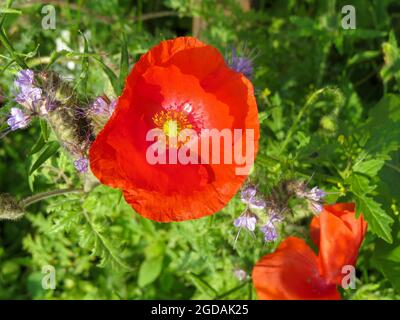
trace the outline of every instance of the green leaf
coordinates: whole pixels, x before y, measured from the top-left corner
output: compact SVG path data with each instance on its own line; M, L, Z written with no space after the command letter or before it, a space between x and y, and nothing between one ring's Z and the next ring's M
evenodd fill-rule
M400 270L400 235L398 232L398 224L397 226L396 235L394 243L390 245L380 240L376 245L373 256L372 257L371 262L391 283L395 289L400 293L400 276L399 278Z
M125 78L127 77L129 70L129 57L127 43L126 37L124 33L122 34L121 49L120 72L119 78L120 84L121 89L124 85Z
M365 125L361 129L362 134L367 140L365 147L366 152L382 155L387 155L392 152L398 150L400 147L400 95L387 94L374 108L372 108L369 114L369 119Z
M355 194L361 196L365 195L371 192L375 189L375 186L371 185L370 184L369 178L366 177L362 175L355 173L353 173L348 179L347 181L350 185L350 190Z
M44 141L47 142L50 134L50 131L47 123L44 119L40 119L41 136L42 136Z
M116 95L119 95L121 91L120 82L114 71L109 68L105 63L96 57L94 59L100 64L103 70L106 74L113 88Z
M70 51L64 50L60 50L62 51L57 51L52 53L50 57L50 60L46 67L46 69L50 69L51 66L59 59L63 57L65 57L69 55L70 53Z
M0 8L1 19L0 22L0 29L2 28L6 18L7 14L19 14L23 13L19 10L11 9L12 3L13 5L14 0L8 0L6 4L6 7L2 8Z
M350 66L359 63L365 62L366 61L375 59L381 55L381 52L376 50L372 51L365 51L360 53L356 53L353 57L349 59L347 63L349 67Z
M196 274L192 272L191 271L188 275L188 276L193 283L199 290L200 291L207 295L211 297L215 297L218 296L218 292L205 280L199 275Z
M155 281L159 276L162 270L163 260L163 256L156 256L158 257L153 257L145 259L141 265L139 271L138 280L138 284L141 288Z
M59 143L55 141L52 141L47 144L47 147L41 154L32 166L29 172L29 174L31 174L35 171L47 160L57 152L60 147Z
M89 48L87 39L84 34L80 32L84 40L84 54L82 55L81 68L81 72L79 78L79 84L81 87L83 92L86 93L88 76L89 76L89 58L88 54L89 52Z
M46 144L45 140L44 140L42 135L40 135L34 146L32 148L30 152L30 155L33 155L37 153L43 149L43 148Z
M104 267L108 264L114 268L121 267L127 271L132 271L132 269L123 259L120 255L120 251L116 244L107 237L105 236L106 232L105 226L91 219L88 213L83 209L83 215L86 222L80 230L80 245L91 250L93 255L100 256L101 260L99 264L100 267Z
M391 216L390 216L381 208L381 204L378 203L373 199L369 197L356 195L355 204L356 202L356 215L362 213L364 217L368 223L368 229L382 239L389 243L392 243L391 226L394 221Z
M8 8L0 8L0 13L3 14L18 14L18 15L22 14L22 11Z
M383 159L369 159L371 160L361 161L357 162L353 167L353 171L361 173L369 176L372 177L376 176L380 170L383 166L385 162Z

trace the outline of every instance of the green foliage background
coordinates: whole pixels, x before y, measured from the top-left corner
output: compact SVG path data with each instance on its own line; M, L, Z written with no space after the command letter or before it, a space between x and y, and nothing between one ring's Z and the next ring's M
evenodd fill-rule
M255 65L253 81L256 90L262 130L260 151L251 178L267 191L283 179L293 178L312 179L311 183L331 192L326 202L354 201L369 223L369 230L358 259L356 290L343 291L343 297L350 299L400 299L400 235L399 230L400 168L400 4L395 0L315 0L253 1L253 9L245 13L236 0L205 1L171 0L44 1L56 5L57 29L42 30L42 1L13 1L12 10L6 9L10 1L1 0L1 14L7 17L3 26L14 48L31 67L39 71L49 66L71 82L89 100L99 94L117 94L128 68L124 54L129 53L129 69L145 51L162 40L192 33L192 19L202 19L207 25L198 36L227 54L235 46L252 53ZM25 217L15 222L0 221L0 299L199 299L227 298L256 299L251 281L239 282L233 271L239 267L250 274L253 265L262 255L274 250L277 244L264 244L260 236L256 239L242 232L235 249L234 240L237 231L232 223L244 207L234 198L222 212L199 220L167 224L159 224L142 218L123 202L120 191L101 186L87 195L73 194L50 199L31 206ZM52 141L37 120L28 129L11 134L0 141L0 193L10 193L20 199L38 192L69 187L80 183L68 156L60 150L30 175L30 167L42 154L31 152L37 142ZM13 102L13 81L17 68L8 52L0 46L0 75L1 113L4 119ZM295 234L306 238L310 215L301 204L293 203L296 215L288 218L281 231L281 238ZM353 4L357 11L357 30L341 29L341 7ZM42 290L42 268L50 264L56 269L56 290Z

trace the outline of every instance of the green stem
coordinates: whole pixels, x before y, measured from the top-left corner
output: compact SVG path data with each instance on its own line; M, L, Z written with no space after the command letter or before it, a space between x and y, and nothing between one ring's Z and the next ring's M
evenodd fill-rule
M280 152L282 153L286 148L292 137L299 123L307 109L310 104L308 100L303 106L298 114L289 131L288 132L284 141L282 144Z
M394 170L399 173L400 173L400 168L390 163L385 163L386 166Z
M234 288L227 291L226 292L219 295L214 298L214 300L219 300L226 297L239 290L246 286L246 285L250 283L250 280L248 280L235 287Z
M21 200L19 204L20 204L21 207L25 208L33 204L46 199L57 196L65 194L74 193L80 193L84 191L81 189L72 188L68 188L66 189L62 189L39 193L33 196L25 198L26 199Z
M9 41L3 29L0 29L0 41L11 55L21 68L26 69L28 68L27 64L17 55L12 45Z

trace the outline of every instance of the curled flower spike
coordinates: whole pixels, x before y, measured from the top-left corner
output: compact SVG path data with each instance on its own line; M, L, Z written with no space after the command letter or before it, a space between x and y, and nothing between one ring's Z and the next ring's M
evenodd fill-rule
M9 117L7 121L7 123L12 131L13 131L27 127L29 123L30 119L21 109L17 108L11 108L10 116Z

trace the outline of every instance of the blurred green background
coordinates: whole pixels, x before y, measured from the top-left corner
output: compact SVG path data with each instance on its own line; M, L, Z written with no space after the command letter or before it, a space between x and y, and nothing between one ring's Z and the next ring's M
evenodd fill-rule
M87 90L76 88L89 99L102 94L117 95L97 58L118 74L122 46L128 46L130 68L143 53L162 40L184 35L193 35L216 47L226 56L236 47L240 54L252 56L254 66L253 82L256 90L261 126L261 145L252 178L265 192L284 179L299 178L307 180L313 175L311 183L331 192L327 202L355 201L369 223L369 230L358 260L356 289L342 292L345 299L398 299L400 295L400 261L399 214L400 188L400 51L398 45L400 33L400 3L396 0L307 0L257 1L221 0L217 1L177 0L31 1L14 1L12 8L19 12L8 12L3 26L12 44L31 67L39 71L49 66L74 85L87 76ZM244 207L235 197L223 211L210 217L180 223L160 224L142 218L123 202L120 191L101 186L86 196L72 195L55 198L31 206L25 217L15 222L0 221L0 299L208 299L221 298L256 299L249 276L243 281L235 277L235 270L242 269L250 276L252 267L263 254L273 251L278 243L264 244L261 237L254 238L243 232L234 247L236 231L232 223ZM35 121L28 129L10 134L0 141L0 193L10 193L21 199L34 193L78 185L79 180L67 155L61 151L29 176L29 168L39 155L30 153L41 132L39 122ZM13 106L13 82L17 69L4 47L0 45L0 105L1 123L5 122L8 109ZM310 215L300 203L292 203L295 215L288 218L280 233L281 238L291 235L306 237ZM43 31L41 10L44 4L53 5L56 11L56 29ZM349 4L356 8L356 30L342 29L342 7ZM47 265L55 266L57 288L48 291L42 288L42 268ZM89 66L84 70L82 55L85 45L84 36L88 42ZM0 8L6 8L8 1L0 0Z

